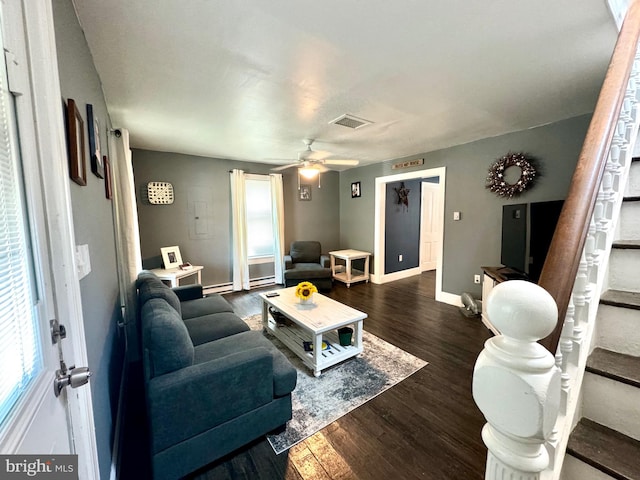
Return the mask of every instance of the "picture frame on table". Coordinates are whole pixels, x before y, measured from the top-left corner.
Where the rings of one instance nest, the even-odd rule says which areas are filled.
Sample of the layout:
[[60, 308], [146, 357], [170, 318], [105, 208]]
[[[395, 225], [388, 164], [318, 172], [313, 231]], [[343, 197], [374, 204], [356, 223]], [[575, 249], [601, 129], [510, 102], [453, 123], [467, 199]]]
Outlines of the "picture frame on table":
[[90, 103], [86, 105], [87, 114], [88, 134], [89, 148], [91, 163], [91, 170], [98, 178], [104, 178], [105, 173], [103, 159], [100, 152], [100, 131], [98, 119], [94, 116], [93, 107]]
[[299, 192], [299, 200], [304, 201], [310, 201], [311, 199], [311, 185], [300, 185]]
[[357, 198], [361, 197], [361, 182], [359, 181], [351, 183], [351, 197], [353, 198]]
[[84, 128], [84, 122], [74, 100], [70, 98], [67, 100], [66, 111], [67, 137], [68, 143], [69, 162], [70, 178], [79, 185], [83, 186], [87, 186]]
[[168, 269], [179, 268], [183, 263], [179, 247], [177, 246], [172, 246], [168, 247], [162, 247], [161, 251], [164, 267], [164, 269]]

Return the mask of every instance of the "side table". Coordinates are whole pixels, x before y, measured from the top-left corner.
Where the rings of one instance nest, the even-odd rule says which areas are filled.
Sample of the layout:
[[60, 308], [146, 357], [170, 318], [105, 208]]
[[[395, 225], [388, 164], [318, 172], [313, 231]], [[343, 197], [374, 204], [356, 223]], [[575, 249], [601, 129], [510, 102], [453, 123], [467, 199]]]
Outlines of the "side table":
[[201, 284], [201, 271], [203, 270], [203, 266], [192, 266], [191, 268], [184, 270], [179, 268], [165, 269], [160, 268], [151, 270], [160, 280], [169, 281], [172, 288], [179, 286], [179, 280], [192, 275], [197, 275], [197, 282], [195, 283]]
[[[371, 253], [367, 252], [350, 249], [334, 251], [329, 252], [331, 265], [332, 277], [337, 280], [341, 281], [349, 287], [353, 283], [361, 281], [369, 282], [369, 262]], [[364, 267], [363, 271], [352, 268], [352, 260], [364, 259]], [[336, 264], [336, 259], [344, 261], [344, 265], [340, 264]]]

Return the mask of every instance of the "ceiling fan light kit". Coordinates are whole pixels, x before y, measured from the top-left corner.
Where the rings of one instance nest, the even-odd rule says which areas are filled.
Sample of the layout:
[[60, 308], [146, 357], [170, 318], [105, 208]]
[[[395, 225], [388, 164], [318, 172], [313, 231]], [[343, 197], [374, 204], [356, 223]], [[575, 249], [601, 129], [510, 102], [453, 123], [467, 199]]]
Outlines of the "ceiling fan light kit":
[[277, 171], [284, 170], [289, 168], [298, 167], [299, 173], [308, 178], [313, 178], [318, 174], [328, 171], [327, 165], [354, 166], [359, 165], [359, 160], [351, 159], [335, 159], [327, 158], [332, 155], [328, 152], [315, 151], [310, 148], [315, 139], [304, 139], [303, 141], [308, 149], [298, 153], [298, 161], [294, 163], [289, 164], [273, 168], [272, 170]]
[[320, 172], [319, 170], [311, 166], [308, 167], [306, 166], [304, 167], [299, 168], [299, 174], [305, 178], [310, 179], [312, 179], [316, 177]]

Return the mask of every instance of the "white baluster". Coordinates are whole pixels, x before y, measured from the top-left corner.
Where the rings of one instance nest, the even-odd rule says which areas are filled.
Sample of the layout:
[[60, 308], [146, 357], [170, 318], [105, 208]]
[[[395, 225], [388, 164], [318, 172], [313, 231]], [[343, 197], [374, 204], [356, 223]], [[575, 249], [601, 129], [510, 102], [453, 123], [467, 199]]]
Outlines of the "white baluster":
[[530, 282], [515, 280], [499, 284], [491, 292], [486, 301], [487, 314], [490, 320], [503, 334], [488, 340], [476, 363], [473, 378], [473, 398], [488, 422], [483, 428], [482, 437], [488, 449], [486, 479], [538, 480], [541, 472], [549, 465], [549, 456], [544, 444], [551, 434], [559, 411], [561, 371], [555, 366], [554, 356], [537, 342], [551, 333], [556, 325], [558, 313], [554, 300], [544, 289]]

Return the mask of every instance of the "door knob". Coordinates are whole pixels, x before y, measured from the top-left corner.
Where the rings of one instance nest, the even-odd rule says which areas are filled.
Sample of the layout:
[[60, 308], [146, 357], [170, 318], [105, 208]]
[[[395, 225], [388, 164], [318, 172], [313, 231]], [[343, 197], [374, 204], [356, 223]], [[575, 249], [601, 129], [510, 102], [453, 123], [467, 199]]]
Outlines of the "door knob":
[[57, 398], [64, 388], [68, 386], [72, 388], [76, 388], [81, 386], [87, 384], [92, 374], [88, 367], [80, 367], [76, 368], [72, 367], [68, 370], [64, 369], [57, 370], [55, 379], [54, 380], [54, 393]]

